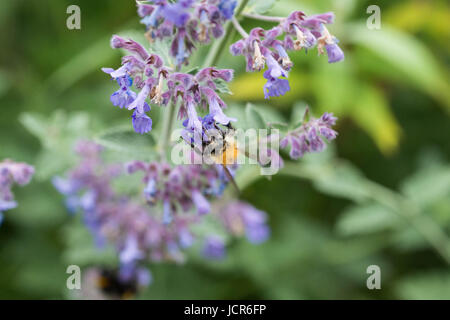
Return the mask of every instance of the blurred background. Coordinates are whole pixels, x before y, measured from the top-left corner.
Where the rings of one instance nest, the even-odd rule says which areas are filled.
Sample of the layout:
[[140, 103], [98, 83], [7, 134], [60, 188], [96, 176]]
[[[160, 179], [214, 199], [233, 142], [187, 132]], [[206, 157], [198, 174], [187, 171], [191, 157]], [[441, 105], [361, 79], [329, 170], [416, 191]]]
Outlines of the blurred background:
[[[328, 29], [339, 38], [346, 57], [344, 62], [330, 65], [314, 51], [290, 53], [295, 66], [290, 76], [292, 90], [282, 98], [264, 101], [262, 88], [264, 81], [261, 73], [245, 74], [244, 58], [223, 53], [219, 66], [236, 69], [236, 77], [231, 86], [232, 96], [226, 100], [236, 113], [249, 100], [271, 117], [288, 121], [302, 105], [308, 104], [316, 116], [327, 110], [338, 116], [338, 137], [325, 154], [307, 157], [298, 163], [287, 163], [286, 169], [269, 181], [260, 177], [253, 179], [236, 178], [243, 189], [243, 198], [269, 214], [272, 235], [269, 241], [256, 247], [239, 240], [232, 244], [224, 261], [216, 263], [192, 258], [183, 266], [163, 264], [150, 265], [155, 282], [136, 298], [182, 299], [450, 299], [449, 241], [450, 221], [450, 90], [449, 85], [450, 9], [446, 1], [279, 0], [270, 11], [270, 15], [285, 16], [296, 9], [311, 14], [334, 11], [337, 21]], [[118, 67], [121, 54], [109, 48], [109, 38], [114, 33], [143, 35], [144, 26], [139, 24], [134, 0], [110, 1], [10, 0], [0, 2], [0, 159], [9, 158], [34, 164], [38, 172], [31, 184], [14, 191], [20, 207], [6, 213], [0, 232], [0, 299], [57, 299], [71, 296], [65, 288], [67, 264], [77, 264], [86, 267], [104, 264], [104, 254], [95, 253], [89, 233], [81, 227], [78, 219], [67, 214], [62, 198], [48, 181], [55, 174], [63, 172], [73, 164], [72, 143], [81, 136], [89, 137], [113, 125], [130, 125], [130, 120], [110, 104], [109, 97], [116, 87], [100, 71], [100, 67]], [[67, 30], [66, 9], [72, 3], [81, 7], [81, 30]], [[381, 30], [368, 30], [366, 8], [373, 3], [381, 7]], [[366, 268], [377, 264], [381, 269], [381, 290], [368, 290]], [[261, 23], [246, 18], [242, 23], [247, 30]], [[153, 116], [154, 123], [158, 121], [157, 111]]]

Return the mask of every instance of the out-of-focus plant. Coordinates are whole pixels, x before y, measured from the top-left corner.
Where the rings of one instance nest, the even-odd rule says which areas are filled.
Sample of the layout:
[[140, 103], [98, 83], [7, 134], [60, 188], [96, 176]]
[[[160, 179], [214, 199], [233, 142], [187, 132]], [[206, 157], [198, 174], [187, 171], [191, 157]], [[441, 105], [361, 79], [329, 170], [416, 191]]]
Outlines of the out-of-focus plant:
[[[110, 42], [112, 49], [122, 49], [126, 53], [119, 68], [101, 68], [104, 72], [119, 84], [119, 89], [109, 97], [114, 106], [132, 111], [131, 117], [134, 134], [122, 128], [111, 128], [96, 137], [96, 142], [80, 142], [76, 150], [82, 161], [63, 176], [55, 176], [52, 183], [66, 198], [66, 205], [70, 212], [82, 212], [84, 223], [93, 235], [98, 245], [112, 244], [119, 258], [118, 282], [147, 286], [150, 279], [148, 271], [140, 266], [150, 261], [184, 261], [181, 250], [192, 246], [196, 239], [204, 238], [203, 256], [218, 260], [225, 256], [226, 237], [212, 226], [221, 223], [230, 235], [240, 235], [244, 233], [251, 242], [260, 243], [268, 239], [269, 229], [266, 223], [266, 214], [245, 203], [230, 198], [215, 207], [218, 215], [202, 217], [212, 211], [211, 199], [221, 198], [228, 183], [233, 182], [236, 169], [237, 153], [242, 152], [251, 157], [234, 142], [226, 140], [235, 132], [231, 123], [239, 119], [228, 117], [223, 111], [227, 106], [218, 94], [229, 93], [226, 83], [232, 81], [233, 69], [219, 69], [215, 66], [233, 28], [244, 38], [229, 47], [232, 55], [245, 55], [248, 71], [260, 71], [268, 65], [263, 77], [268, 81], [262, 88], [266, 98], [282, 96], [289, 90], [288, 73], [293, 65], [287, 53], [288, 50], [307, 51], [317, 46], [318, 54], [327, 54], [329, 63], [341, 62], [345, 55], [325, 25], [334, 23], [334, 13], [306, 16], [302, 11], [294, 11], [286, 18], [264, 16], [250, 3], [253, 19], [277, 21], [277, 26], [269, 30], [254, 28], [248, 34], [237, 21], [249, 1], [220, 0], [200, 1], [183, 0], [172, 2], [162, 1], [137, 2], [138, 12], [147, 30], [146, 36], [150, 42], [150, 50], [134, 40], [114, 35]], [[306, 109], [292, 127], [281, 125], [283, 136], [280, 142], [282, 148], [290, 148], [289, 156], [293, 159], [298, 159], [311, 152], [323, 152], [326, 142], [336, 138], [337, 132], [332, 129], [338, 119], [326, 112], [317, 120]], [[41, 174], [45, 176], [73, 162], [73, 157], [60, 157], [60, 144], [65, 148], [77, 136], [61, 126], [63, 114], [55, 114], [55, 121], [50, 125], [30, 114], [22, 116], [22, 122], [38, 137], [45, 148], [42, 164], [47, 165], [50, 158], [52, 165]], [[138, 171], [144, 174], [144, 203], [134, 200], [136, 194], [143, 193], [135, 186], [127, 186], [138, 190], [127, 194], [115, 193], [113, 183], [121, 174], [120, 167], [107, 165], [103, 161], [102, 146], [114, 151], [129, 150], [127, 170], [131, 174]], [[181, 138], [192, 148], [190, 157], [212, 158], [216, 163], [180, 165], [167, 162], [173, 125], [176, 115], [184, 120]], [[265, 129], [269, 125], [256, 108], [248, 104], [244, 118], [246, 128]], [[201, 69], [189, 60], [196, 46], [208, 44], [214, 37], [219, 42], [211, 48]], [[276, 149], [267, 149], [267, 155], [258, 150], [257, 164], [282, 167], [283, 163]], [[162, 124], [157, 132], [159, 139], [149, 138], [155, 123], [149, 115], [152, 106], [164, 106]], [[80, 121], [70, 120], [86, 135], [89, 131], [81, 115]], [[198, 115], [202, 106], [209, 106], [209, 113], [202, 117]], [[213, 148], [212, 155], [207, 155], [207, 148], [218, 143], [224, 144]], [[52, 139], [47, 139], [47, 132], [53, 128], [56, 132]], [[141, 155], [145, 158], [152, 157], [156, 161], [149, 162], [138, 160]], [[269, 134], [265, 139], [280, 139], [279, 135]], [[62, 130], [69, 134], [60, 136]], [[213, 224], [202, 228], [205, 223]]]
[[[317, 12], [330, 3], [336, 13], [344, 18], [336, 21], [335, 30], [339, 37], [345, 38], [346, 54], [347, 58], [343, 63], [324, 68], [322, 61], [297, 57], [293, 60], [304, 68], [296, 68], [291, 75], [291, 86], [297, 89], [285, 95], [283, 103], [291, 102], [304, 98], [305, 94], [310, 94], [319, 110], [333, 110], [336, 115], [350, 117], [370, 135], [382, 152], [389, 154], [397, 149], [401, 135], [401, 127], [389, 107], [389, 92], [380, 85], [380, 79], [387, 80], [391, 83], [412, 87], [432, 96], [445, 110], [450, 111], [450, 101], [448, 81], [448, 70], [433, 54], [429, 48], [411, 35], [393, 27], [400, 26], [408, 27], [404, 21], [409, 21], [409, 29], [413, 26], [417, 30], [420, 26], [444, 40], [449, 29], [439, 25], [446, 22], [445, 15], [449, 15], [448, 8], [442, 10], [419, 1], [403, 2], [389, 9], [382, 9], [381, 15], [382, 23], [380, 30], [369, 30], [366, 26], [365, 9], [358, 5], [357, 1], [290, 1], [277, 3], [270, 12], [275, 15], [284, 15], [301, 4], [308, 6], [308, 12]], [[230, 89], [234, 92], [233, 100], [261, 100], [263, 95], [253, 88], [261, 85], [261, 80], [250, 74], [238, 74]], [[430, 16], [423, 13], [429, 10]], [[415, 17], [420, 15], [419, 22]]]
[[[294, 54], [290, 56], [296, 67], [289, 73], [290, 89], [285, 96], [263, 102], [265, 80], [261, 74], [244, 74], [244, 60], [223, 55], [218, 66], [239, 69], [229, 90], [234, 93], [227, 100], [227, 116], [242, 119], [255, 108], [265, 123], [283, 130], [290, 125], [285, 116], [297, 100], [307, 100], [315, 112], [332, 111], [342, 119], [351, 119], [370, 135], [385, 154], [397, 149], [399, 157], [385, 158], [380, 156], [360, 131], [352, 128], [338, 146], [338, 154], [354, 162], [338, 158], [332, 148], [320, 156], [306, 155], [301, 165], [287, 161], [283, 170], [269, 183], [264, 179], [255, 179], [255, 168], [243, 166], [236, 178], [243, 197], [270, 214], [271, 240], [260, 246], [253, 246], [245, 241], [231, 241], [225, 259], [219, 263], [202, 259], [195, 250], [185, 252], [189, 258], [185, 266], [152, 264], [153, 285], [141, 293], [142, 298], [273, 298], [277, 299], [326, 298], [449, 298], [448, 247], [448, 147], [426, 138], [441, 135], [445, 116], [434, 104], [447, 110], [448, 102], [445, 69], [438, 55], [446, 46], [447, 22], [448, 9], [444, 1], [431, 4], [415, 1], [382, 4], [382, 30], [370, 31], [365, 28], [367, 2], [347, 1], [296, 1], [284, 0], [257, 10], [275, 16], [284, 16], [299, 7], [309, 14], [333, 9], [338, 18], [332, 28], [346, 54], [346, 61], [328, 66], [324, 59]], [[57, 193], [46, 181], [56, 174], [61, 175], [78, 163], [72, 149], [76, 140], [89, 138], [104, 146], [104, 158], [108, 163], [128, 161], [131, 156], [141, 161], [153, 161], [159, 154], [155, 138], [160, 134], [161, 108], [153, 107], [149, 114], [155, 124], [151, 135], [136, 135], [121, 110], [106, 112], [109, 102], [105, 97], [114, 91], [108, 81], [102, 81], [98, 66], [117, 64], [117, 52], [107, 48], [106, 26], [117, 28], [117, 34], [145, 43], [146, 38], [134, 30], [139, 28], [127, 6], [109, 3], [88, 21], [90, 32], [70, 33], [57, 27], [59, 22], [50, 12], [64, 11], [64, 4], [56, 2], [51, 6], [30, 4], [22, 8], [19, 2], [4, 2], [0, 4], [4, 24], [11, 24], [23, 40], [19, 49], [14, 43], [3, 51], [9, 62], [4, 65], [0, 74], [0, 97], [7, 97], [0, 121], [5, 134], [0, 135], [0, 157], [18, 155], [37, 167], [36, 182], [17, 193], [21, 200], [19, 208], [4, 221], [0, 259], [2, 297], [59, 297], [65, 283], [65, 268], [69, 263], [87, 267], [83, 288], [99, 291], [84, 286], [104, 279], [116, 284], [118, 259], [112, 246], [98, 252], [92, 245], [93, 239], [78, 216], [64, 218], [63, 208], [53, 201]], [[365, 285], [367, 265], [378, 264], [382, 271], [382, 291], [368, 291]], [[443, 153], [443, 158], [424, 157], [414, 173], [412, 153], [425, 153], [425, 147], [431, 145]], [[34, 139], [9, 119], [24, 110], [33, 112], [22, 115], [21, 122], [43, 143], [41, 153]], [[50, 32], [53, 42], [21, 23], [24, 15]], [[129, 176], [115, 186], [117, 191], [128, 193], [136, 178]], [[199, 66], [205, 59], [207, 48], [200, 48], [190, 59]], [[238, 21], [247, 31], [256, 26], [253, 19], [243, 18]], [[305, 107], [300, 103], [294, 110], [293, 120], [302, 119]], [[134, 290], [134, 282], [128, 287], [120, 288], [112, 294]], [[58, 108], [68, 109], [49, 116], [42, 115]], [[95, 10], [92, 3], [83, 5], [84, 10]], [[418, 95], [432, 98], [424, 101], [415, 101]], [[428, 111], [418, 112], [421, 105], [431, 106]], [[0, 35], [6, 39], [16, 34], [7, 32]], [[401, 130], [405, 131], [404, 144], [400, 144]], [[253, 101], [248, 109], [242, 101]], [[111, 18], [111, 11], [123, 13]], [[261, 2], [252, 0], [250, 8]], [[88, 111], [83, 113], [69, 111], [81, 109]], [[267, 23], [264, 28], [269, 29], [275, 24]], [[92, 264], [101, 268], [88, 269]]]

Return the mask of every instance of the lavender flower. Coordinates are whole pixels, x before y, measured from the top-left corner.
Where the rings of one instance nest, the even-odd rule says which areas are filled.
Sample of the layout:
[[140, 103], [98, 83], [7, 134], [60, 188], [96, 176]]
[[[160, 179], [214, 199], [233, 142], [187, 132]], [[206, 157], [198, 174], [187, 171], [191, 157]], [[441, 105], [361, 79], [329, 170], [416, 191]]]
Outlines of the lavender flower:
[[337, 133], [331, 127], [335, 125], [337, 118], [331, 113], [324, 113], [320, 118], [316, 119], [313, 118], [299, 127], [287, 133], [286, 137], [281, 140], [280, 145], [281, 148], [291, 147], [290, 152], [290, 157], [294, 159], [302, 158], [304, 154], [310, 152], [322, 152], [326, 146], [323, 138], [329, 141], [336, 139]]
[[[108, 74], [119, 83], [120, 89], [112, 94], [111, 99], [114, 105], [133, 111], [132, 118], [132, 125], [136, 132], [142, 134], [149, 132], [152, 128], [152, 119], [145, 113], [151, 110], [148, 101], [160, 105], [176, 104], [180, 97], [182, 102], [180, 109], [179, 118], [187, 117], [189, 129], [198, 132], [202, 131], [202, 126], [197, 114], [196, 107], [202, 104], [209, 103], [211, 113], [218, 123], [225, 124], [236, 119], [226, 117], [222, 110], [226, 105], [216, 93], [216, 80], [231, 81], [233, 74], [233, 70], [210, 67], [202, 69], [195, 75], [173, 72], [169, 72], [169, 68], [164, 67], [162, 59], [158, 55], [149, 53], [139, 44], [131, 40], [126, 40], [118, 36], [113, 36], [111, 42], [114, 48], [126, 48], [132, 55], [123, 58], [121, 67], [116, 70], [109, 68], [102, 68], [104, 72]], [[140, 90], [137, 95], [131, 88], [134, 82], [135, 88]]]
[[288, 91], [290, 90], [289, 80], [280, 78], [275, 78], [270, 75], [270, 72], [266, 71], [263, 76], [268, 80], [266, 84], [264, 86], [264, 91], [265, 99], [270, 99], [270, 97], [282, 96], [283, 95]]
[[211, 193], [209, 191], [219, 185], [226, 183], [216, 166], [188, 165], [183, 165], [172, 168], [167, 164], [163, 163], [146, 163], [135, 161], [127, 164], [127, 172], [132, 173], [142, 170], [145, 174], [143, 181], [146, 186], [144, 193], [145, 198], [149, 200], [149, 192], [152, 200], [147, 202], [151, 206], [156, 206], [160, 203], [164, 208], [164, 213], [163, 218], [167, 224], [171, 222], [174, 217], [179, 215], [181, 212], [185, 212], [195, 208], [198, 215], [203, 215], [209, 213], [211, 209], [210, 204], [207, 198]]
[[17, 207], [17, 203], [14, 199], [14, 196], [11, 189], [15, 182], [16, 183], [21, 186], [23, 186], [29, 183], [34, 173], [34, 168], [26, 163], [22, 163], [14, 162], [8, 159], [1, 161], [0, 164], [0, 225], [3, 219], [3, 212]]
[[164, 0], [151, 1], [151, 4], [144, 4], [138, 3], [138, 13], [141, 18], [141, 23], [145, 24], [147, 30], [146, 34], [150, 41], [157, 39], [172, 38], [171, 54], [176, 60], [178, 66], [188, 63], [188, 59], [197, 43], [205, 44], [210, 42], [211, 38], [220, 38], [223, 34], [223, 24], [233, 16], [237, 1], [233, 0], [208, 0], [202, 1], [184, 0], [180, 0], [174, 3]]
[[[295, 11], [286, 18], [280, 20], [279, 25], [267, 31], [259, 27], [252, 29], [248, 35], [230, 46], [230, 51], [232, 55], [244, 55], [247, 62], [247, 71], [261, 71], [267, 63], [268, 70], [264, 71], [264, 77], [268, 80], [264, 88], [264, 94], [266, 99], [283, 95], [290, 90], [289, 84], [287, 79], [282, 79], [288, 77], [287, 72], [292, 68], [293, 64], [288, 55], [287, 51], [305, 49], [305, 52], [311, 48], [317, 45], [319, 54], [323, 54], [326, 50], [328, 57], [328, 62], [332, 63], [340, 61], [344, 59], [344, 54], [337, 44], [337, 39], [331, 35], [325, 25], [334, 22], [334, 13], [328, 13], [307, 17], [300, 11]], [[283, 35], [285, 39], [278, 39]]]

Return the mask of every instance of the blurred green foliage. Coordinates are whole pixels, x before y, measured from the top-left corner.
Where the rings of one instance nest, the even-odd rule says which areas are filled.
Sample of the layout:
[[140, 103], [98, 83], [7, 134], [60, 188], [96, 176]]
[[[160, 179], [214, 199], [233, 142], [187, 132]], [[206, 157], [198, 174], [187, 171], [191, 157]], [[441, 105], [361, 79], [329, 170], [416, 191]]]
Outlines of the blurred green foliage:
[[[256, 110], [264, 122], [288, 123], [296, 121], [307, 103], [315, 115], [328, 110], [338, 115], [338, 138], [323, 155], [308, 155], [299, 163], [288, 162], [283, 170], [269, 181], [255, 173], [256, 167], [241, 167], [237, 180], [243, 191], [242, 197], [269, 214], [273, 237], [266, 243], [255, 247], [244, 241], [233, 241], [225, 261], [206, 262], [192, 252], [185, 266], [161, 264], [150, 265], [155, 281], [139, 298], [174, 299], [218, 298], [313, 299], [450, 298], [449, 245], [450, 220], [449, 65], [450, 10], [446, 1], [376, 1], [381, 8], [382, 29], [370, 31], [366, 27], [366, 8], [375, 1], [340, 0], [278, 0], [269, 13], [282, 17], [294, 10], [303, 10], [308, 14], [330, 11], [336, 12], [336, 23], [329, 29], [340, 39], [347, 58], [342, 64], [328, 65], [325, 57], [315, 58], [315, 52], [290, 54], [295, 66], [290, 76], [292, 90], [285, 97], [263, 101], [263, 74], [245, 74], [244, 59], [223, 53], [219, 65], [237, 70], [231, 90], [229, 115], [242, 119]], [[71, 149], [73, 142], [82, 137], [89, 137], [108, 147], [110, 160], [151, 159], [160, 121], [159, 108], [153, 108], [154, 136], [132, 135], [129, 120], [122, 111], [112, 107], [108, 99], [114, 86], [100, 71], [100, 66], [118, 66], [120, 54], [109, 48], [109, 35], [116, 33], [142, 37], [143, 29], [136, 15], [134, 1], [76, 1], [82, 12], [82, 30], [66, 29], [66, 8], [72, 1], [0, 1], [0, 38], [3, 48], [0, 52], [0, 159], [7, 157], [36, 165], [37, 176], [29, 186], [15, 191], [20, 207], [7, 213], [0, 231], [0, 298], [64, 298], [69, 296], [65, 289], [67, 264], [78, 264], [83, 267], [99, 264], [112, 266], [116, 261], [112, 251], [96, 252], [89, 234], [77, 218], [67, 215], [61, 198], [49, 183], [50, 176], [63, 172], [75, 162]], [[368, 290], [366, 268], [374, 263], [382, 269], [382, 290]], [[255, 27], [259, 22], [247, 19], [242, 22], [246, 30]], [[201, 62], [207, 49], [201, 49], [192, 61]], [[246, 101], [252, 102], [252, 108], [243, 109]]]

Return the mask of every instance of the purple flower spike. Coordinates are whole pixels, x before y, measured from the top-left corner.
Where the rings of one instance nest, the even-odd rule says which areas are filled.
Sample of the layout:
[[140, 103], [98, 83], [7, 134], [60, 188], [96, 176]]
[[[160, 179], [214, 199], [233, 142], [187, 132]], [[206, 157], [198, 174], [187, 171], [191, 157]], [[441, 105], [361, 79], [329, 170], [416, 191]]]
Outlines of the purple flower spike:
[[285, 148], [291, 145], [290, 156], [293, 159], [297, 159], [303, 157], [304, 154], [310, 152], [320, 152], [325, 149], [326, 145], [323, 139], [324, 138], [329, 141], [334, 140], [337, 136], [337, 132], [331, 128], [336, 122], [337, 118], [331, 113], [325, 113], [318, 119], [313, 118], [308, 122], [303, 124], [299, 127], [291, 131], [281, 140], [280, 145], [281, 148]]
[[[248, 36], [238, 41], [230, 46], [230, 51], [233, 56], [240, 55], [245, 56], [246, 62], [246, 69], [248, 72], [255, 71], [261, 71], [267, 62], [269, 71], [269, 75], [263, 75], [269, 80], [264, 87], [265, 98], [284, 95], [289, 89], [289, 85], [286, 79], [278, 79], [281, 77], [287, 77], [287, 72], [292, 68], [293, 64], [288, 55], [287, 50], [300, 50], [304, 49], [305, 53], [311, 48], [317, 45], [319, 54], [323, 54], [327, 51], [329, 64], [344, 60], [344, 54], [340, 48], [336, 45], [337, 40], [326, 29], [325, 24], [333, 23], [335, 15], [331, 12], [308, 17], [301, 11], [294, 11], [287, 18], [283, 19], [274, 18], [273, 21], [281, 21], [278, 25], [267, 31], [258, 27], [251, 30]], [[283, 35], [285, 39], [278, 39]], [[245, 35], [245, 31], [240, 33]]]

